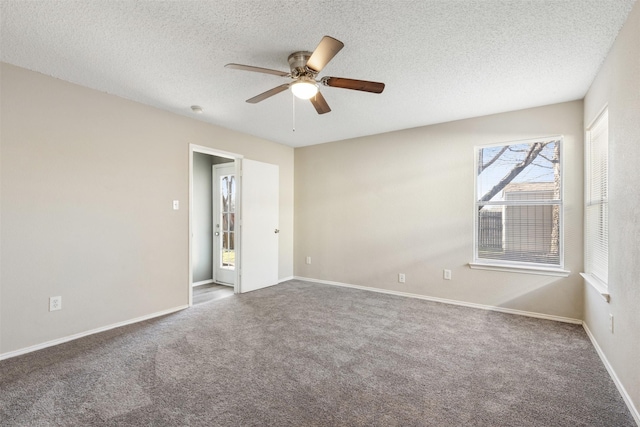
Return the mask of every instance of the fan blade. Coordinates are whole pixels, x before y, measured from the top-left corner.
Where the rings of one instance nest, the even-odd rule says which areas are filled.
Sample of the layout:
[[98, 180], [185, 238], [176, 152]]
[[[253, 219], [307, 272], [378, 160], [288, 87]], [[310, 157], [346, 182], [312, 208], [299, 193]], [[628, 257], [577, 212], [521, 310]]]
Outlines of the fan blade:
[[354, 90], [363, 91], [374, 93], [382, 93], [385, 87], [384, 83], [351, 79], [346, 78], [332, 77], [324, 77], [321, 81], [324, 85], [332, 87], [342, 88]]
[[225, 68], [235, 69], [240, 70], [256, 72], [275, 75], [283, 77], [287, 77], [291, 74], [286, 72], [270, 69], [239, 64], [231, 63], [225, 65]]
[[307, 62], [306, 66], [317, 73], [319, 73], [331, 60], [344, 46], [343, 42], [328, 36], [324, 36], [320, 43], [316, 48]]
[[318, 91], [315, 96], [310, 98], [311, 103], [312, 103], [316, 110], [318, 114], [324, 114], [330, 112], [331, 110], [322, 94]]
[[248, 103], [250, 103], [254, 104], [262, 101], [270, 97], [288, 89], [289, 85], [288, 83], [276, 87], [271, 89], [256, 96], [245, 101]]

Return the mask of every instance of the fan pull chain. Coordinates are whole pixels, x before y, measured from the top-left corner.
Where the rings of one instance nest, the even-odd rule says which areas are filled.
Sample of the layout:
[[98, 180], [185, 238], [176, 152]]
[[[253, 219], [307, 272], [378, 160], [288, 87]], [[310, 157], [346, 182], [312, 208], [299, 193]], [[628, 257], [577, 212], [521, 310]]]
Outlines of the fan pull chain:
[[292, 92], [292, 131], [295, 132], [295, 97]]

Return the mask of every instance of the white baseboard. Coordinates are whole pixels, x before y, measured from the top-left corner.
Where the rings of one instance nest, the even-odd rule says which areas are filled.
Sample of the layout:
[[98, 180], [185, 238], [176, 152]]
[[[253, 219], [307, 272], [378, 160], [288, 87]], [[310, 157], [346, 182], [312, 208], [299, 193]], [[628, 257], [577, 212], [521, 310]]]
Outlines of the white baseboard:
[[212, 279], [209, 279], [201, 281], [192, 283], [192, 287], [195, 287], [203, 285], [215, 283], [216, 282]]
[[598, 354], [613, 381], [630, 411], [637, 425], [640, 426], [640, 413], [633, 403], [629, 395], [608, 360], [595, 338], [595, 337], [589, 329], [586, 323], [583, 322], [582, 325]]
[[291, 280], [292, 280], [296, 277], [292, 276], [290, 276], [285, 278], [279, 279], [278, 280], [278, 284], [281, 283]]
[[102, 332], [123, 326], [136, 323], [169, 314], [188, 308], [188, 304], [180, 306], [147, 315], [98, 328], [83, 332], [35, 345], [6, 353], [0, 354], [0, 361], [25, 354], [42, 349], [60, 344], [87, 336]]
[[532, 312], [500, 307], [447, 299], [416, 294], [363, 286], [344, 283], [294, 276], [294, 279], [311, 282], [357, 289], [364, 290], [393, 295], [413, 298], [454, 305], [499, 312], [556, 321], [565, 323], [578, 324], [582, 325], [582, 320], [571, 318], [540, 313]]

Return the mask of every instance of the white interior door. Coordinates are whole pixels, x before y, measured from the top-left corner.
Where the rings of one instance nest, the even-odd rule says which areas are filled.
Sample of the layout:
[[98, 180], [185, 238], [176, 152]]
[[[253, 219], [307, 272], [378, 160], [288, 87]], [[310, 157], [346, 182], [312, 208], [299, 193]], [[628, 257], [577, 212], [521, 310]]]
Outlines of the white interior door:
[[244, 159], [241, 165], [242, 174], [241, 201], [241, 259], [240, 292], [244, 293], [277, 284], [278, 280], [278, 250], [279, 190], [279, 167], [275, 165]]
[[212, 175], [213, 201], [212, 214], [213, 226], [213, 259], [214, 279], [218, 283], [234, 285], [236, 280], [236, 192], [235, 164], [214, 165]]

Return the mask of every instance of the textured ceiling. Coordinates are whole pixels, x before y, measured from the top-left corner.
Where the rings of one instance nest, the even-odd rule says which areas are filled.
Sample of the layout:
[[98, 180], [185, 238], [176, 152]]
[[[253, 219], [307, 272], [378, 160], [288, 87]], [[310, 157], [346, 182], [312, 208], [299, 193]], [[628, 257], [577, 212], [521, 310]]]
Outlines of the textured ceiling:
[[[296, 147], [566, 101], [583, 98], [635, 0], [354, 0], [286, 1], [264, 0], [168, 1], [0, 1], [1, 25], [0, 57], [2, 61], [125, 98]], [[287, 91], [254, 105], [243, 101], [287, 81], [285, 78], [223, 68], [232, 62], [288, 71], [287, 56], [294, 51], [314, 49], [325, 34], [343, 41], [345, 46], [320, 74], [385, 82], [386, 90], [380, 95], [328, 87], [321, 89], [333, 112], [319, 116], [309, 101], [295, 101], [295, 133], [293, 129], [293, 96]], [[189, 106], [201, 105], [205, 113], [194, 116]]]

